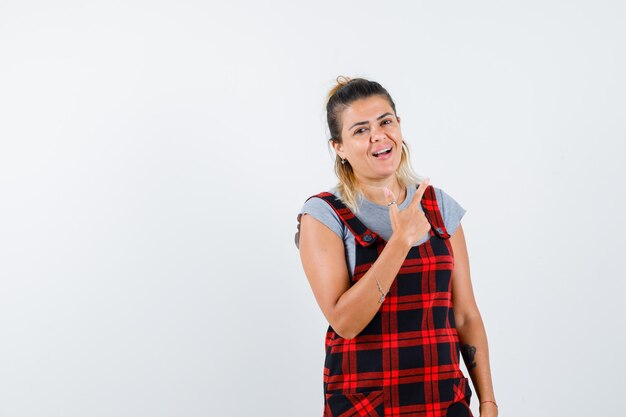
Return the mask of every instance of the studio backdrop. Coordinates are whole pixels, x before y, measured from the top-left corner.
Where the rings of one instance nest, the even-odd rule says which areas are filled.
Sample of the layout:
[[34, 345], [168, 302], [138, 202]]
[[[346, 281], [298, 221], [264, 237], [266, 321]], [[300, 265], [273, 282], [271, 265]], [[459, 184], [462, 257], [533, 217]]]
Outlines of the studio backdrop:
[[[336, 185], [325, 119], [325, 97], [337, 76], [364, 77], [383, 84], [395, 100], [415, 171], [452, 196], [467, 211], [463, 219], [475, 295], [487, 330], [495, 393], [502, 417], [619, 415], [622, 409], [624, 264], [625, 200], [623, 191], [626, 96], [626, 5], [615, 1], [405, 2], [345, 1], [122, 1], [5, 1], [0, 2], [0, 415], [6, 417], [322, 416], [325, 321], [306, 279], [294, 241], [297, 214], [308, 197]], [[477, 397], [471, 407], [478, 417]]]

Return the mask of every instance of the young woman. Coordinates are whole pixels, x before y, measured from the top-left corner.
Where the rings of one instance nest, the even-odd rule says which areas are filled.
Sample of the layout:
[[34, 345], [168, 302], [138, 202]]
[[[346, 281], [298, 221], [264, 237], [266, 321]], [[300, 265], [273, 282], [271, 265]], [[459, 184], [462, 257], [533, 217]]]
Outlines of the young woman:
[[320, 308], [328, 321], [324, 370], [325, 416], [472, 416], [469, 405], [472, 393], [468, 381], [459, 368], [459, 358], [462, 354], [480, 400], [480, 417], [495, 417], [498, 413], [491, 380], [487, 339], [482, 320], [473, 295], [466, 244], [460, 221], [465, 211], [453, 198], [414, 174], [410, 167], [408, 148], [403, 138], [394, 102], [386, 90], [378, 83], [360, 78], [350, 79], [340, 77], [328, 96], [327, 119], [336, 156], [335, 169], [340, 182], [334, 189], [309, 198], [298, 216], [299, 231], [296, 237], [304, 270]]

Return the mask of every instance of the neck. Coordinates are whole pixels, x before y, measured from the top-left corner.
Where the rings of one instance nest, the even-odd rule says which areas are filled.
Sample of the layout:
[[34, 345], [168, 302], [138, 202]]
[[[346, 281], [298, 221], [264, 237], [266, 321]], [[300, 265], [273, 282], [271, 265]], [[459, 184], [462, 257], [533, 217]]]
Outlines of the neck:
[[397, 204], [401, 204], [404, 200], [406, 196], [406, 191], [405, 187], [401, 186], [396, 177], [394, 176], [383, 180], [367, 180], [358, 179], [359, 186], [365, 197], [370, 201], [376, 204], [383, 205], [387, 205], [387, 201], [383, 190], [385, 187], [391, 190], [394, 195], [395, 195]]

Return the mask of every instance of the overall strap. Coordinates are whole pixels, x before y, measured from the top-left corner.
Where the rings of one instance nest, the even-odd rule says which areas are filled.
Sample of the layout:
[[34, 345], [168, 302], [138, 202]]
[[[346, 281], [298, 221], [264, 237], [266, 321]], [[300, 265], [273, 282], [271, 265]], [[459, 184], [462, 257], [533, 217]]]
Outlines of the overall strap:
[[430, 223], [434, 232], [441, 238], [446, 239], [451, 238], [447, 231], [440, 211], [433, 186], [429, 184], [424, 193], [421, 203], [426, 216]]
[[327, 202], [355, 237], [357, 242], [363, 247], [367, 247], [375, 243], [378, 237], [378, 234], [372, 231], [365, 226], [342, 201], [333, 194], [328, 192], [323, 192], [308, 198], [318, 197]]

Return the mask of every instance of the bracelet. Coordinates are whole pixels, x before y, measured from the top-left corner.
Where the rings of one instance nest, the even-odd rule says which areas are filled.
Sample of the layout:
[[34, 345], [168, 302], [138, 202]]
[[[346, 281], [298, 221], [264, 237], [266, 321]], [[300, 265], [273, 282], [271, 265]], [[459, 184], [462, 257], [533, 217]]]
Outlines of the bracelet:
[[387, 293], [383, 292], [382, 288], [377, 278], [375, 278], [378, 288], [378, 289], [381, 294], [380, 298], [379, 299], [379, 303], [383, 303], [388, 292]]
[[487, 400], [483, 400], [485, 401], [481, 401], [480, 404], [487, 403], [493, 403], [496, 407], [497, 409], [498, 407], [498, 406], [496, 402], [495, 401]]

